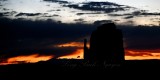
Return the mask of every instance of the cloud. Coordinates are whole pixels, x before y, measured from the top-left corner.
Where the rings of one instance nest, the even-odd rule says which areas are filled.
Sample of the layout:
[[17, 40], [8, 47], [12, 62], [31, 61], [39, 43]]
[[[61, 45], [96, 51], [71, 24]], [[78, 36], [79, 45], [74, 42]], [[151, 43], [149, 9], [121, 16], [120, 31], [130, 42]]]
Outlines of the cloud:
[[41, 17], [61, 17], [61, 16], [56, 14], [52, 15], [46, 15], [46, 14]]
[[1, 2], [9, 1], [7, 0], [1, 0], [0, 1], [1, 1], [0, 4], [1, 6], [2, 3]]
[[[66, 55], [74, 52], [78, 49], [80, 48], [76, 47], [54, 47], [54, 45], [64, 44], [68, 43], [77, 42], [83, 43], [83, 39], [90, 36], [93, 30], [95, 30], [97, 26], [104, 22], [104, 23], [109, 22], [111, 22], [107, 20], [97, 21], [93, 24], [84, 24], [80, 23], [72, 24], [67, 24], [54, 21], [49, 19], [47, 20], [38, 20], [34, 21], [22, 19], [9, 19], [1, 17], [0, 20], [0, 26], [1, 24], [0, 31], [0, 37], [1, 35], [0, 44], [0, 55], [5, 55], [4, 58], [6, 58], [21, 55], [28, 55], [36, 53], [42, 54], [52, 54], [56, 56], [56, 57]], [[126, 26], [121, 25], [117, 25], [117, 28], [121, 29], [123, 33], [124, 39], [124, 41], [126, 45], [126, 49], [144, 49], [142, 50], [149, 49], [147, 50], [155, 49], [159, 49], [160, 47], [160, 27], [156, 26], [140, 26], [124, 25]]]
[[50, 48], [46, 49], [48, 48], [44, 49], [38, 49], [40, 47], [37, 47], [37, 49], [22, 49], [13, 50], [9, 49], [6, 51], [4, 52], [6, 53], [1, 53], [1, 55], [4, 54], [6, 55], [2, 58], [6, 58], [20, 56], [22, 55], [23, 56], [31, 55], [36, 53], [40, 55], [55, 55], [55, 59], [56, 58], [60, 56], [67, 55], [75, 51], [76, 49], [77, 51], [77, 48], [71, 47], [64, 47], [58, 48], [54, 47], [49, 49]]
[[47, 10], [47, 12], [52, 12], [56, 10], [54, 10]]
[[83, 40], [85, 37], [90, 35], [91, 33], [96, 27], [90, 24], [70, 24], [60, 23], [53, 21], [49, 19], [45, 21], [40, 20], [34, 21], [22, 19], [14, 19], [14, 20], [0, 17], [0, 26], [1, 24], [0, 30], [0, 34], [1, 38], [0, 43], [0, 55], [6, 55], [6, 57], [11, 57], [21, 55], [28, 55], [36, 53], [43, 54], [52, 54], [56, 56], [56, 57], [69, 54], [73, 52], [78, 49], [75, 47], [53, 47], [53, 45], [62, 44], [70, 42], [83, 42]]
[[144, 16], [151, 15], [155, 15], [159, 16], [160, 14], [160, 13], [143, 13], [140, 15], [146, 15]]
[[160, 60], [160, 51], [158, 50], [144, 50], [138, 49], [140, 50], [125, 50], [125, 60]]
[[95, 13], [78, 13], [75, 15], [80, 15], [91, 14], [101, 14], [101, 12], [97, 12]]
[[37, 16], [42, 14], [40, 13], [20, 13], [18, 14], [14, 17], [25, 16]]
[[9, 1], [7, 0], [0, 0], [3, 1]]
[[0, 13], [1, 18], [2, 17], [6, 16], [11, 12], [2, 12], [4, 13]]
[[160, 13], [154, 12], [155, 13], [151, 13], [145, 10], [138, 10], [140, 11], [135, 11], [130, 14], [130, 15], [137, 16], [141, 15], [146, 16], [150, 16], [154, 15], [157, 16], [155, 15], [159, 16], [160, 14]]
[[84, 22], [84, 19], [80, 18], [81, 19], [75, 19], [74, 21], [80, 22]]
[[42, 0], [45, 1], [56, 2], [61, 4], [70, 3], [67, 1], [55, 0]]
[[[74, 24], [67, 24], [55, 22], [51, 20], [43, 21], [40, 20], [38, 21], [23, 20], [19, 19], [12, 20], [4, 18], [1, 18], [0, 21], [1, 26], [2, 26], [0, 30], [1, 30], [1, 47], [4, 47], [0, 49], [13, 47], [14, 48], [28, 48], [45, 47], [51, 45], [63, 44], [64, 43], [80, 41], [83, 42], [83, 38], [90, 35], [91, 34], [93, 30], [95, 30], [97, 26], [104, 23], [110, 22], [112, 21], [108, 20], [96, 21], [93, 25], [91, 24], [84, 24], [80, 23]], [[124, 41], [126, 45], [127, 43], [127, 48], [132, 49], [155, 49], [160, 48], [160, 27], [156, 26], [134, 26], [128, 25], [124, 26], [120, 25], [117, 27], [119, 28], [123, 31], [124, 37]]]
[[107, 14], [110, 16], [124, 16], [124, 14]]
[[68, 7], [82, 10], [93, 11], [105, 11], [103, 12], [108, 13], [120, 11], [124, 11], [128, 9], [128, 8], [132, 8], [131, 7], [123, 5], [115, 4], [117, 3], [105, 2], [87, 2], [89, 3], [75, 4], [68, 4], [63, 6]]
[[135, 18], [133, 17], [135, 16], [128, 16], [123, 19], [126, 19]]
[[[75, 4], [67, 1], [55, 0], [43, 0], [45, 1], [56, 2], [63, 5], [63, 7], [75, 8], [76, 9], [87, 11], [102, 11], [106, 13], [108, 13], [120, 11], [125, 11], [131, 8], [134, 8], [126, 5], [120, 5], [115, 3], [109, 2], [86, 2]], [[83, 13], [82, 14], [80, 13], [76, 14], [78, 15], [82, 15]]]
[[94, 22], [95, 25], [99, 25], [107, 23], [112, 23], [114, 21], [110, 20], [98, 20]]
[[2, 12], [0, 13], [0, 17], [9, 16], [11, 16], [17, 13], [16, 11], [13, 11], [9, 12]]
[[35, 54], [23, 56], [18, 56], [9, 58], [2, 61], [0, 61], [0, 65], [4, 65], [15, 64], [30, 63], [35, 63], [41, 61], [46, 61], [52, 58], [54, 58], [54, 55], [40, 55], [36, 53]]
[[[107, 15], [111, 16], [125, 16], [129, 17], [134, 16], [132, 17], [137, 16], [141, 15], [141, 14], [143, 10], [137, 10], [139, 11], [134, 11], [130, 13], [118, 14], [114, 13], [114, 14], [111, 13]], [[127, 17], [126, 19], [128, 19]]]
[[137, 16], [159, 16], [160, 14], [160, 13], [154, 12], [156, 13], [152, 13], [145, 11], [147, 10], [136, 10], [130, 13], [118, 14], [114, 13], [114, 14], [111, 13], [107, 15], [112, 16], [124, 16], [124, 19], [128, 19], [133, 18]]
[[3, 8], [4, 11], [7, 11], [11, 9]]
[[145, 50], [147, 51], [140, 51], [136, 50], [138, 51], [134, 50], [127, 50], [125, 51], [126, 55], [124, 56], [134, 56], [132, 57], [141, 56], [153, 56], [150, 51]]
[[130, 49], [159, 49], [160, 47], [160, 41], [159, 43], [160, 39], [160, 27], [158, 26], [120, 26], [122, 27], [118, 27], [122, 29], [124, 36], [124, 40], [127, 45], [127, 47], [125, 48]]

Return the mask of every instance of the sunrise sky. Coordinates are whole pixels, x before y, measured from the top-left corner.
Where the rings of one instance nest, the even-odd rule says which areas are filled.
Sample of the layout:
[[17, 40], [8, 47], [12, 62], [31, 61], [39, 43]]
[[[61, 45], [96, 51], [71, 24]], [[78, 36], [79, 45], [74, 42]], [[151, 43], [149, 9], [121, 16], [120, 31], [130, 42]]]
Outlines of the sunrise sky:
[[125, 59], [129, 60], [160, 59], [160, 9], [159, 0], [77, 0], [19, 0], [0, 0], [0, 34], [1, 38], [0, 45], [0, 64], [4, 65], [10, 63], [16, 63], [20, 62], [29, 63], [34, 63], [40, 61], [44, 61], [48, 60], [52, 58], [62, 59], [66, 58], [73, 59], [71, 58], [78, 59], [83, 59], [83, 42], [84, 38], [87, 38], [89, 44], [89, 39], [92, 32], [98, 26], [103, 23], [114, 22], [117, 26], [117, 28], [122, 30], [123, 34], [124, 45], [125, 51]]

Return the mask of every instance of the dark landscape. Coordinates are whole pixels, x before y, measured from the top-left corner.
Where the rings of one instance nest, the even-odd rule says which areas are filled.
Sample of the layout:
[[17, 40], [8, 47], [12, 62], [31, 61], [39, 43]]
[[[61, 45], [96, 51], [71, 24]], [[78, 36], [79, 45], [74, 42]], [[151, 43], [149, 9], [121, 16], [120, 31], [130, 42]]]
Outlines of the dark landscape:
[[160, 65], [160, 61], [158, 60], [139, 60], [141, 61], [133, 60], [131, 61], [127, 60], [125, 61], [121, 64], [116, 64], [110, 63], [112, 64], [106, 63], [99, 65], [98, 65], [95, 63], [90, 63], [83, 60], [52, 60], [52, 62], [48, 61], [49, 62], [44, 62], [25, 64], [20, 64], [0, 66], [0, 70], [1, 78], [3, 74], [3, 77], [10, 75], [15, 77], [21, 75], [21, 76], [30, 75], [42, 75], [47, 76], [52, 75], [52, 73], [60, 74], [64, 74], [69, 73], [67, 74], [74, 73], [85, 73], [83, 74], [92, 73], [90, 74], [96, 73], [94, 74], [101, 73], [119, 73], [123, 72], [124, 74], [129, 73], [137, 72], [141, 73], [150, 72], [158, 72], [159, 70]]

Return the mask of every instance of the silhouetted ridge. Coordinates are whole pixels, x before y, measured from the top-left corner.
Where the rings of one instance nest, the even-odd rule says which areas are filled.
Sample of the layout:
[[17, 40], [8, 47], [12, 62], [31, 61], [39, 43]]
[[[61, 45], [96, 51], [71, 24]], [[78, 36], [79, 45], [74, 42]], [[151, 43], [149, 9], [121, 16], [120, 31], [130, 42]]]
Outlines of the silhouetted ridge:
[[[124, 55], [123, 42], [123, 38], [121, 30], [117, 29], [116, 28], [115, 24], [113, 23], [106, 23], [108, 24], [104, 24], [98, 27], [97, 30], [93, 31], [91, 35], [90, 42], [90, 49], [86, 50], [88, 49], [84, 48], [84, 55], [85, 60], [88, 60], [96, 62], [105, 63], [103, 62], [110, 63], [119, 63], [124, 61]], [[85, 44], [84, 46], [86, 47]], [[86, 42], [85, 43], [86, 45]]]

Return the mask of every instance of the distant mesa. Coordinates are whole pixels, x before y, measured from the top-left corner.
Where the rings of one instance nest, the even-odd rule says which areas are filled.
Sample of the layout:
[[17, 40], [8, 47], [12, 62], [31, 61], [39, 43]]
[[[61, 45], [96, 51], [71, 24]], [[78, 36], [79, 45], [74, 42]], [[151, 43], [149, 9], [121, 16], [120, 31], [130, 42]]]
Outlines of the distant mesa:
[[90, 48], [89, 48], [86, 46], [87, 42], [86, 38], [84, 41], [84, 59], [87, 60], [95, 62], [100, 62], [105, 63], [103, 62], [110, 63], [120, 63], [124, 61], [124, 53], [123, 42], [123, 38], [121, 30], [117, 29], [116, 28], [115, 24], [113, 23], [106, 23], [108, 24], [104, 24], [100, 26], [94, 31], [92, 33], [90, 39]]

